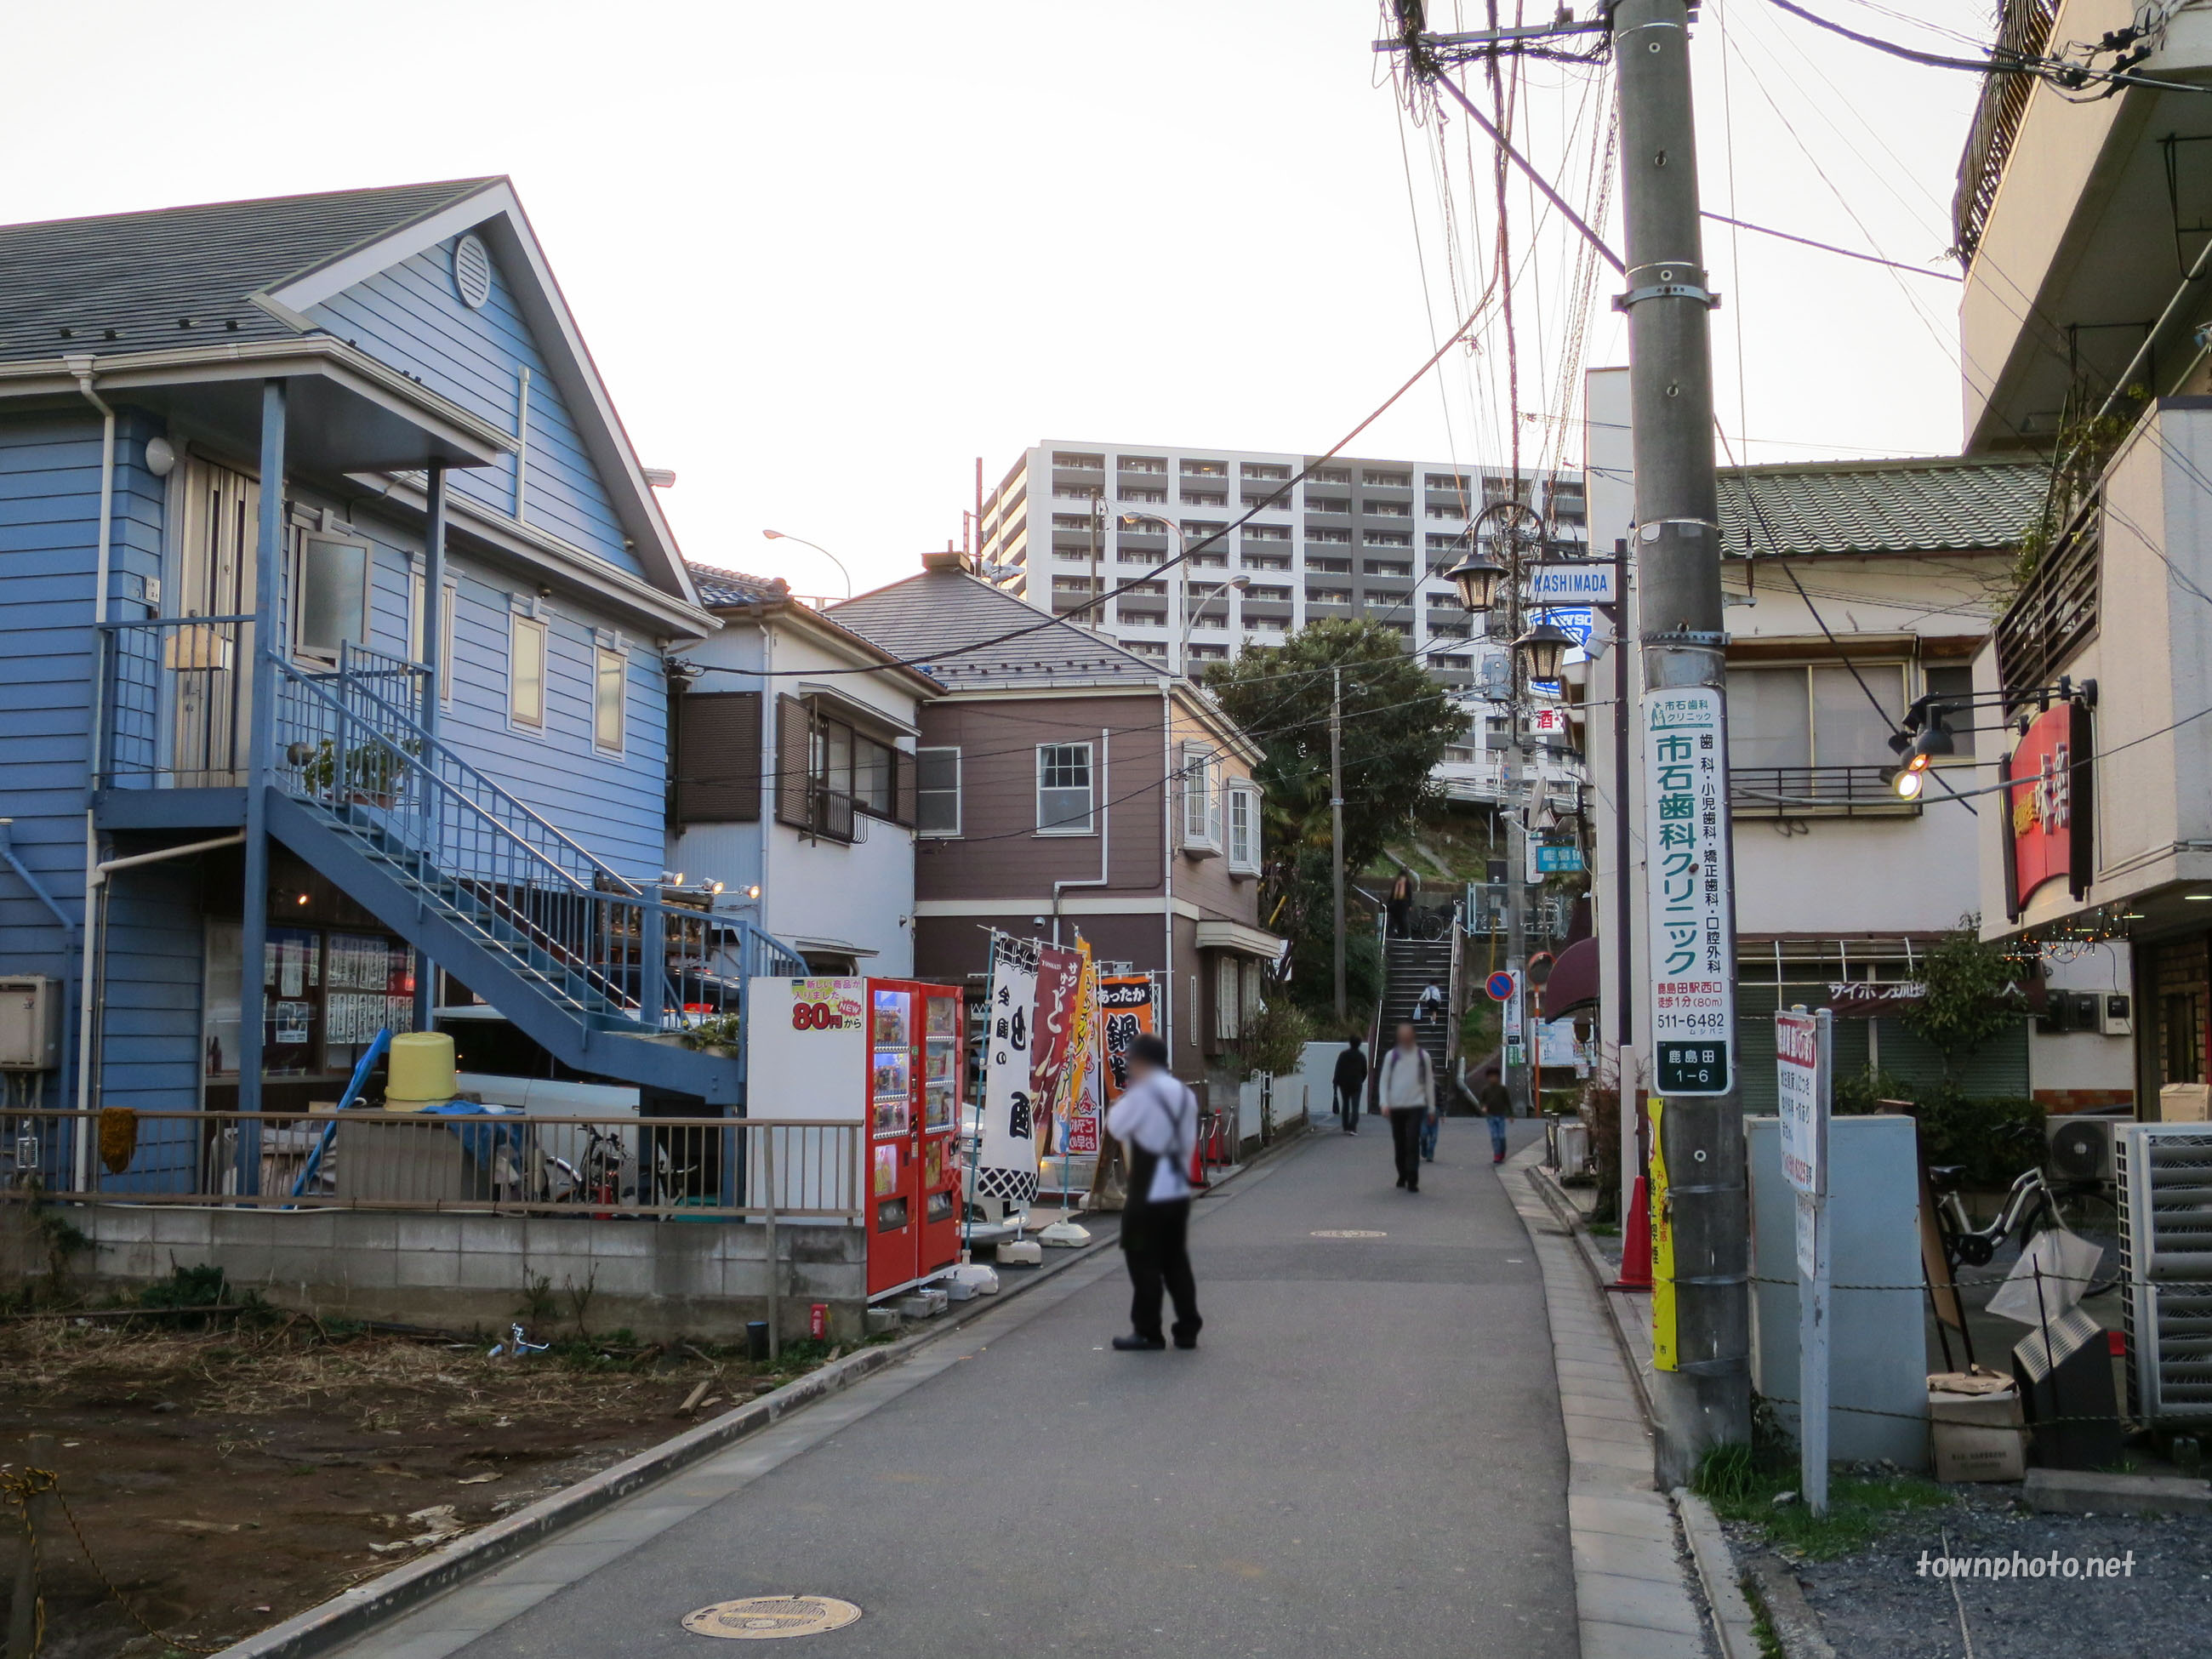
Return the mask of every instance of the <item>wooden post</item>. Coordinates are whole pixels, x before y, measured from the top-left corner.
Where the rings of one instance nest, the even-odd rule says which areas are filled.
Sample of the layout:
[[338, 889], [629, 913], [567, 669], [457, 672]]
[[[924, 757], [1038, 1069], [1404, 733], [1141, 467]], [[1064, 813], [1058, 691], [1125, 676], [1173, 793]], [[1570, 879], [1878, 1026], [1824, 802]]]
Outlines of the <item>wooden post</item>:
[[[23, 1527], [15, 1570], [6, 1651], [8, 1659], [33, 1659], [40, 1634], [38, 1563], [39, 1540], [51, 1534], [54, 1501], [51, 1493], [41, 1492], [25, 1499]], [[34, 1433], [27, 1439], [26, 1470], [52, 1468], [58, 1443], [52, 1435]]]

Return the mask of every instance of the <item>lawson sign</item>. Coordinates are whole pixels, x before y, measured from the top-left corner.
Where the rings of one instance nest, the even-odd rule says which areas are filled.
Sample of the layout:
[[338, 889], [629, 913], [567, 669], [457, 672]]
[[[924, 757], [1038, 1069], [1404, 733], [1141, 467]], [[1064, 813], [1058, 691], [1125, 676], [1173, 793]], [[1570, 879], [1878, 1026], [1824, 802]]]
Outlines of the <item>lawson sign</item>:
[[1539, 606], [1561, 605], [1567, 606], [1611, 604], [1616, 601], [1613, 564], [1609, 561], [1584, 562], [1539, 564], [1529, 570], [1525, 579], [1528, 600]]

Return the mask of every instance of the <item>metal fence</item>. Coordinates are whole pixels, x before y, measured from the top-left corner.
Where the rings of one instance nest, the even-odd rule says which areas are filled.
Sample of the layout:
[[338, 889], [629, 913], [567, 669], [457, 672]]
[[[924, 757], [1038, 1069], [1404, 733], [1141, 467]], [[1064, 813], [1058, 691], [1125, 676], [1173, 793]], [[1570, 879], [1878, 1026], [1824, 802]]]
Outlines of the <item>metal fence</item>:
[[[410, 1114], [360, 1109], [297, 1115], [193, 1110], [149, 1112], [11, 1111], [0, 1120], [0, 1197], [39, 1190], [47, 1200], [165, 1206], [419, 1211], [706, 1220], [827, 1220], [858, 1224], [862, 1216], [861, 1123], [724, 1118]], [[92, 1173], [79, 1179], [78, 1136], [90, 1137], [82, 1164]]]
[[105, 702], [99, 777], [106, 787], [223, 787], [242, 785], [247, 758], [253, 617], [240, 615], [101, 623], [105, 659]]

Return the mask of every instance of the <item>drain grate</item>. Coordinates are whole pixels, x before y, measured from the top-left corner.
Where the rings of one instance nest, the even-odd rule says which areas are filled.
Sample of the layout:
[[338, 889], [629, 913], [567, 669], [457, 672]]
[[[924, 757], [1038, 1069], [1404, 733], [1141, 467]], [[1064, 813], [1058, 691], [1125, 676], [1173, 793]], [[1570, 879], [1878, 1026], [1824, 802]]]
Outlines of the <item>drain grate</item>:
[[1386, 1237], [1387, 1233], [1378, 1231], [1352, 1230], [1316, 1230], [1310, 1235], [1316, 1238], [1334, 1239], [1368, 1239]]
[[680, 1622], [686, 1630], [698, 1635], [725, 1639], [773, 1639], [807, 1636], [842, 1628], [861, 1618], [861, 1608], [851, 1602], [822, 1595], [751, 1596], [715, 1603], [691, 1613]]

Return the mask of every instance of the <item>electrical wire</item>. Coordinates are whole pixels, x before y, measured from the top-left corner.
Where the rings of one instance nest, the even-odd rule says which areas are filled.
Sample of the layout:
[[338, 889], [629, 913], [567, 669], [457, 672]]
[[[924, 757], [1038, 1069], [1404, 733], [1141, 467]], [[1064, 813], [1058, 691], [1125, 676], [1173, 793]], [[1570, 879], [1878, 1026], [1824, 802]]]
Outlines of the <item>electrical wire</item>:
[[[1923, 51], [1851, 29], [1813, 12], [1792, 0], [1770, 0], [1778, 8], [1833, 34], [1899, 58], [1925, 66], [1960, 70], [1984, 75], [2008, 74], [2029, 75], [2063, 90], [2078, 90], [2088, 82], [2103, 82], [2114, 90], [2125, 86], [2196, 93], [2212, 92], [2212, 87], [2137, 76], [2124, 70], [2101, 70], [2062, 58], [2031, 57], [1999, 46], [1980, 59], [1958, 58]], [[2101, 43], [2092, 51], [2121, 50]]]

